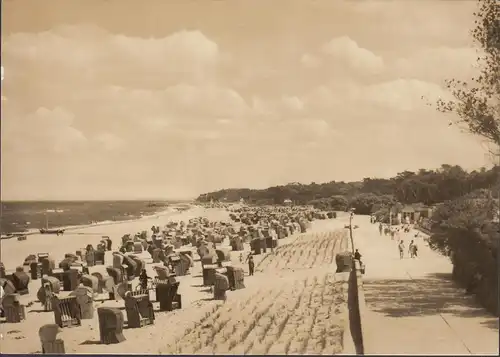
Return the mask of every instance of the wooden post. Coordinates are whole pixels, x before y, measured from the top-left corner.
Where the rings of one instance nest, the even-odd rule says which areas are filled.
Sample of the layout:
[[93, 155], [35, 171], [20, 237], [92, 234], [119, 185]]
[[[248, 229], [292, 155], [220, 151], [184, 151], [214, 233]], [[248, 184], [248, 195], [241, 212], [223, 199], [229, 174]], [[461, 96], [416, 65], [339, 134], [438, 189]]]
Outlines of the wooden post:
[[349, 223], [349, 227], [350, 237], [352, 252], [354, 255], [354, 245], [353, 236], [352, 221], [354, 214], [353, 210], [351, 210], [350, 214]]

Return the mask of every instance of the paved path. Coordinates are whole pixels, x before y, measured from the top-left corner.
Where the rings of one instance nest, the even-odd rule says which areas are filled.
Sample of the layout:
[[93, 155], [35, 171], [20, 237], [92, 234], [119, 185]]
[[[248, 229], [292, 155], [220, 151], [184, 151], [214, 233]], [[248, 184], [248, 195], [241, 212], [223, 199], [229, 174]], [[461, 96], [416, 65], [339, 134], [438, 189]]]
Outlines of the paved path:
[[[377, 225], [369, 224], [369, 218], [364, 216], [356, 216], [353, 222], [361, 227], [354, 230], [354, 243], [362, 255], [362, 260], [366, 266], [366, 273], [364, 277], [364, 288], [368, 311], [362, 318], [365, 335], [365, 354], [498, 354], [499, 342], [498, 319], [488, 314], [473, 301], [472, 297], [465, 294], [464, 290], [457, 287], [450, 280], [452, 267], [448, 258], [439, 255], [428, 248], [422, 238], [416, 238], [419, 250], [419, 258], [410, 259], [405, 251], [405, 259], [400, 259], [396, 241], [387, 236], [380, 236]], [[410, 233], [402, 233], [401, 237], [405, 242], [406, 250], [411, 239], [415, 239], [416, 230]]]

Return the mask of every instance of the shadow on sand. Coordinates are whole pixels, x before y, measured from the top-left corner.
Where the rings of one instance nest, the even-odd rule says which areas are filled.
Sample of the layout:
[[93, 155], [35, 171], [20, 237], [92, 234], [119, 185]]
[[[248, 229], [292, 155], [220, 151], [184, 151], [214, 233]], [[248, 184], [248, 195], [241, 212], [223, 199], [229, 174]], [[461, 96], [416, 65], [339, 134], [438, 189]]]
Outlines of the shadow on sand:
[[100, 341], [92, 340], [87, 340], [82, 342], [81, 341], [80, 345], [100, 345], [101, 343]]
[[191, 287], [201, 288], [205, 286], [206, 285], [200, 284], [193, 284], [195, 285], [191, 285]]
[[475, 302], [472, 295], [468, 295], [451, 280], [451, 274], [434, 273], [425, 278], [410, 280], [403, 279], [399, 280], [366, 280], [362, 282], [367, 306], [373, 311], [381, 313], [391, 317], [400, 317], [434, 315], [441, 313], [446, 314], [453, 314], [459, 317], [481, 317], [487, 319], [482, 324], [490, 328], [498, 330], [498, 319], [488, 313]]

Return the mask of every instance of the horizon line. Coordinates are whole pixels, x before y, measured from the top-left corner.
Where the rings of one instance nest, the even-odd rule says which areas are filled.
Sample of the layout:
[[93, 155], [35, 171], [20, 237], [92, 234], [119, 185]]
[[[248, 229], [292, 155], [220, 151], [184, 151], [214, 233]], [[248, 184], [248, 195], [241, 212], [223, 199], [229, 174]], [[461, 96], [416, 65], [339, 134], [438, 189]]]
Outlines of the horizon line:
[[140, 198], [122, 199], [124, 198], [116, 199], [72, 199], [69, 198], [65, 199], [0, 199], [0, 202], [60, 202], [106, 202], [110, 201], [117, 202], [132, 202], [141, 201], [162, 202], [185, 201], [193, 201], [196, 199], [176, 199], [154, 198]]

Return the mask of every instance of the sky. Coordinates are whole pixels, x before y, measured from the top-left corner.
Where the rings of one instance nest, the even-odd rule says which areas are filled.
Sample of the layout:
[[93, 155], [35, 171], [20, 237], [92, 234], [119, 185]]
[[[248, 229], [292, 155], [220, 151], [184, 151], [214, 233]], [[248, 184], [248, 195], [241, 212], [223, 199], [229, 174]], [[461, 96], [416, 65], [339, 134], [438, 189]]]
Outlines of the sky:
[[3, 200], [44, 199], [94, 199], [189, 198], [205, 192], [232, 187], [262, 188], [278, 184], [360, 180], [366, 177], [390, 177], [401, 171], [440, 167], [442, 163], [461, 165], [468, 170], [492, 164], [482, 141], [447, 124], [457, 118], [437, 112], [429, 103], [449, 98], [444, 82], [446, 78], [469, 79], [478, 71], [475, 62], [477, 54], [468, 31], [473, 28], [475, 1], [403, 0], [272, 0], [4, 0], [2, 11], [2, 65], [4, 69], [1, 109], [1, 195]]

